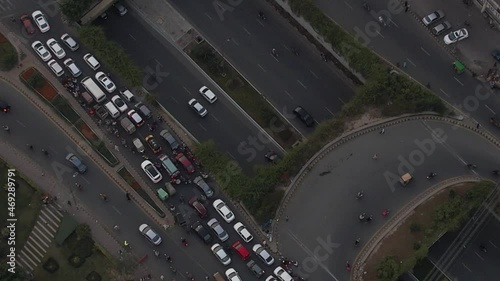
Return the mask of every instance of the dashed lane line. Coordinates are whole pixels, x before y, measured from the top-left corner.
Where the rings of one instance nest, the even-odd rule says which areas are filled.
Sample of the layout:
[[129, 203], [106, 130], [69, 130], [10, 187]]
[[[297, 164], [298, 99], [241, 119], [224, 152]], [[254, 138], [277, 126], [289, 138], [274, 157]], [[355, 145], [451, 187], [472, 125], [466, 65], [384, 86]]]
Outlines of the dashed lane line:
[[431, 56], [430, 53], [429, 53], [422, 47], [419, 48], [423, 51], [423, 52], [429, 56]]
[[454, 78], [461, 86], [465, 86], [464, 85], [458, 78], [454, 77]]

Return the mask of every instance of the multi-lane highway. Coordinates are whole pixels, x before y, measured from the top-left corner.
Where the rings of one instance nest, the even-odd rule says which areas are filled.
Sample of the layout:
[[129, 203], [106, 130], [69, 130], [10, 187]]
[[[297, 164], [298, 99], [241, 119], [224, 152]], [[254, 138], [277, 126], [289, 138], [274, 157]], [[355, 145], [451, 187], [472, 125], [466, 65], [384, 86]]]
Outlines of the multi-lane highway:
[[[228, 1], [229, 8], [224, 10], [208, 1], [181, 1], [173, 0], [173, 4], [197, 29], [208, 41], [215, 45], [218, 49], [277, 109], [283, 115], [299, 130], [306, 134], [312, 132], [293, 116], [292, 111], [297, 105], [301, 105], [311, 113], [313, 117], [319, 121], [332, 118], [344, 103], [348, 102], [354, 93], [351, 83], [345, 76], [330, 63], [325, 63], [321, 58], [320, 53], [287, 22], [273, 11], [264, 1]], [[259, 18], [258, 11], [263, 11], [266, 16], [266, 20]], [[278, 58], [273, 57], [271, 51], [274, 47], [278, 53]], [[294, 55], [292, 49], [299, 51], [299, 56]]]
[[[313, 1], [329, 16], [368, 47], [384, 57], [393, 64], [406, 62], [407, 67], [402, 70], [420, 82], [425, 85], [429, 82], [434, 93], [466, 113], [486, 127], [489, 119], [495, 113], [500, 113], [500, 104], [495, 93], [490, 92], [488, 86], [471, 77], [469, 73], [458, 75], [454, 71], [451, 63], [455, 60], [437, 41], [442, 40], [441, 36], [435, 40], [428, 30], [409, 13], [404, 13], [404, 8], [398, 13], [389, 13], [388, 1], [377, 0], [369, 2], [372, 10], [370, 13], [362, 7], [362, 1], [347, 2], [338, 0], [334, 1], [317, 0]], [[383, 27], [377, 32], [368, 30], [373, 24], [377, 25], [376, 19], [381, 11], [386, 15], [390, 15], [392, 22], [387, 27]], [[496, 136], [500, 138], [500, 131], [492, 127], [488, 127]], [[473, 36], [466, 40], [474, 40]]]

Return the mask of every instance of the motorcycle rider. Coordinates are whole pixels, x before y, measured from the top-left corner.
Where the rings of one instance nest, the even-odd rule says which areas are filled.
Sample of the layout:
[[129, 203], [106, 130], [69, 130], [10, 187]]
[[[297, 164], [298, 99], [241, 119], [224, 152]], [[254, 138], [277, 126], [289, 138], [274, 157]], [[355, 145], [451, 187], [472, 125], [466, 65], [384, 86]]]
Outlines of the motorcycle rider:
[[266, 18], [265, 14], [261, 11], [259, 11], [258, 14], [261, 19], [265, 20]]
[[364, 194], [363, 190], [362, 190], [358, 192], [357, 195], [357, 199], [361, 199], [364, 195]]
[[427, 175], [427, 179], [430, 179], [436, 176], [437, 174], [438, 173], [430, 172], [428, 176]]
[[354, 243], [355, 247], [356, 245], [357, 247], [360, 242], [360, 238], [357, 238]]

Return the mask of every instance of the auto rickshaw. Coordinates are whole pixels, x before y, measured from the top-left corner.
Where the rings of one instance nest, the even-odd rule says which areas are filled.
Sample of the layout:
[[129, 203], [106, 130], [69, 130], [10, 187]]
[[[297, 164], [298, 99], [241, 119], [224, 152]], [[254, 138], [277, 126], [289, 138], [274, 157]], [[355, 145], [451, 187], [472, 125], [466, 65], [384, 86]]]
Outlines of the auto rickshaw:
[[403, 175], [400, 178], [400, 182], [402, 186], [406, 186], [411, 180], [412, 179], [412, 175], [409, 173], [407, 173]]
[[165, 201], [167, 198], [168, 200], [169, 195], [163, 188], [159, 188], [158, 190], [157, 188], [157, 193], [160, 199], [160, 200]]
[[176, 190], [172, 184], [173, 183], [167, 182], [165, 184], [165, 188], [166, 188], [168, 193], [170, 197], [174, 196], [176, 194]]
[[453, 68], [456, 73], [459, 74], [463, 73], [465, 70], [465, 66], [461, 61], [457, 60], [455, 61], [454, 61], [452, 65], [453, 65]]

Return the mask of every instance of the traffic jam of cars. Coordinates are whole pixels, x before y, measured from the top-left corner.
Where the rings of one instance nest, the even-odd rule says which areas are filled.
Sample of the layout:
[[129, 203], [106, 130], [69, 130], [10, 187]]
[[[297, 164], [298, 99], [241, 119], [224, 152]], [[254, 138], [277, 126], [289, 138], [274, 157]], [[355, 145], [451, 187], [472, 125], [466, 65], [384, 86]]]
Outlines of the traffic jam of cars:
[[[264, 266], [273, 266], [275, 261], [265, 245], [257, 243], [253, 244], [254, 237], [244, 224], [236, 220], [236, 216], [223, 199], [215, 198], [215, 192], [207, 183], [209, 176], [202, 171], [202, 166], [187, 146], [180, 142], [168, 128], [160, 128], [164, 121], [162, 117], [153, 118], [153, 113], [145, 103], [138, 100], [131, 90], [124, 88], [119, 89], [108, 73], [104, 72], [98, 59], [93, 54], [82, 51], [77, 41], [68, 34], [62, 34], [59, 41], [51, 37], [45, 41], [37, 40], [31, 44], [35, 53], [47, 66], [99, 126], [104, 129], [111, 137], [115, 137], [121, 141], [122, 146], [138, 157], [142, 158], [140, 166], [147, 178], [155, 185], [158, 197], [169, 207], [180, 226], [195, 232], [202, 242], [208, 245], [215, 258], [224, 266], [229, 266], [233, 261], [230, 256], [234, 253], [243, 261], [250, 272], [259, 279], [266, 274]], [[187, 203], [196, 215], [194, 220], [188, 214], [180, 212], [171, 199], [177, 192], [176, 186], [194, 184], [199, 193], [189, 197]], [[282, 258], [283, 266], [278, 266], [265, 280], [279, 280], [286, 281], [293, 280], [289, 261]], [[162, 242], [161, 235], [149, 224], [140, 224], [139, 233], [154, 246], [159, 246]], [[50, 34], [50, 26], [44, 14], [36, 10], [32, 15], [32, 19], [42, 34]], [[75, 169], [77, 173], [83, 174], [87, 172], [87, 167], [77, 155], [70, 153], [65, 158]], [[310, 128], [316, 122], [306, 110], [299, 106], [294, 110], [294, 114]], [[209, 112], [197, 99], [193, 98], [188, 101], [188, 106], [200, 117], [205, 117]], [[210, 104], [214, 104], [218, 98], [206, 85], [199, 88], [199, 95]], [[27, 33], [32, 34], [36, 32], [29, 15], [22, 15], [21, 21]], [[86, 71], [73, 59], [81, 50], [84, 54], [81, 59], [95, 74], [87, 76]], [[243, 280], [234, 268], [229, 268], [223, 273], [230, 281]], [[229, 243], [229, 233], [225, 228], [231, 225], [239, 240]], [[279, 155], [271, 151], [266, 154], [266, 159], [271, 163], [279, 160]], [[185, 204], [184, 194], [178, 194], [178, 204]], [[220, 216], [220, 220], [209, 213], [211, 207]], [[147, 126], [147, 133], [141, 136], [138, 131]], [[2, 110], [9, 110], [10, 106], [2, 103]], [[220, 272], [213, 275], [216, 280]], [[248, 248], [253, 252], [254, 260]], [[114, 149], [119, 150], [117, 144]]]

